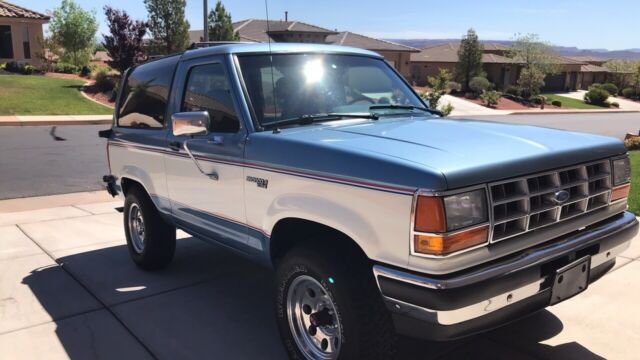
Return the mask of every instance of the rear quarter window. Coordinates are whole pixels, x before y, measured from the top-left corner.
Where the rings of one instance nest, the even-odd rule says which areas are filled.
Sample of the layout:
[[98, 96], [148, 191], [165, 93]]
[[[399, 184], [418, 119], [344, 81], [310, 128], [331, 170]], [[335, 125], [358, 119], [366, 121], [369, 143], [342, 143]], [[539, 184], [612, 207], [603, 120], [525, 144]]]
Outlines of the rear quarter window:
[[121, 96], [120, 105], [118, 112], [118, 126], [122, 127], [143, 128], [163, 128], [165, 123], [165, 117], [169, 94], [172, 81], [179, 57], [177, 56], [172, 56], [141, 65], [133, 69], [128, 77]]

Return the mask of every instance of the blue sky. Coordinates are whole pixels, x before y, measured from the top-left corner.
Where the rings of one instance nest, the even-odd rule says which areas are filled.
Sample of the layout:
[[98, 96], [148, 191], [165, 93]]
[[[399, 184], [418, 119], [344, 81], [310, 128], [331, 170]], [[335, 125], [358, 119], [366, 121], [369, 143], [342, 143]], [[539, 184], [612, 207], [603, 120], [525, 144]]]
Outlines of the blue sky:
[[[332, 29], [347, 30], [384, 38], [459, 38], [470, 27], [474, 27], [482, 39], [509, 40], [517, 33], [537, 33], [543, 39], [558, 45], [615, 50], [640, 47], [638, 27], [640, 16], [640, 0], [610, 0], [606, 1], [582, 0], [529, 0], [525, 1], [509, 0], [442, 0], [438, 1], [416, 0], [391, 1], [387, 0], [328, 0], [314, 1], [292, 0], [269, 0], [270, 19], [283, 19], [285, 10], [289, 10], [289, 18], [306, 22]], [[101, 6], [107, 3], [115, 7], [125, 9], [136, 18], [146, 18], [146, 11], [142, 0], [75, 0], [86, 8], [96, 10], [100, 24], [100, 33], [107, 32]], [[225, 0], [224, 4], [235, 20], [265, 17], [264, 0]], [[193, 29], [202, 29], [202, 0], [187, 0], [186, 15]], [[7, 0], [32, 9], [42, 11], [49, 10], [58, 5], [61, 0]], [[209, 0], [209, 6], [213, 7], [216, 0]]]

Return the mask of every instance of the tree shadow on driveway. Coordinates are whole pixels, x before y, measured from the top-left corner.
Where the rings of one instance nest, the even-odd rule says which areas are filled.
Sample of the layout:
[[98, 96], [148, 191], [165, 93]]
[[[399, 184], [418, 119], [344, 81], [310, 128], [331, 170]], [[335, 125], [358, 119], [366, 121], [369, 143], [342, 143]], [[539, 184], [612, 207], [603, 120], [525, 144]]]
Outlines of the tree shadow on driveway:
[[[56, 321], [56, 335], [71, 359], [99, 358], [141, 358], [149, 355], [162, 359], [286, 359], [286, 354], [281, 344], [273, 313], [274, 281], [272, 272], [232, 253], [225, 249], [207, 244], [193, 238], [179, 239], [174, 261], [167, 269], [157, 272], [142, 271], [134, 266], [124, 245], [102, 248], [59, 257], [57, 262], [100, 303], [103, 309], [80, 313], [60, 319], [55, 318], [61, 295], [50, 290], [55, 268], [45, 268], [33, 272], [23, 279], [40, 303]], [[457, 341], [441, 343], [404, 338], [400, 341], [399, 359], [503, 359], [528, 358], [569, 359], [602, 359], [579, 344], [574, 342], [553, 347], [538, 343], [557, 334], [563, 329], [561, 321], [549, 312], [542, 311], [526, 319], [489, 333]], [[69, 294], [63, 301], [75, 303], [77, 295]]]

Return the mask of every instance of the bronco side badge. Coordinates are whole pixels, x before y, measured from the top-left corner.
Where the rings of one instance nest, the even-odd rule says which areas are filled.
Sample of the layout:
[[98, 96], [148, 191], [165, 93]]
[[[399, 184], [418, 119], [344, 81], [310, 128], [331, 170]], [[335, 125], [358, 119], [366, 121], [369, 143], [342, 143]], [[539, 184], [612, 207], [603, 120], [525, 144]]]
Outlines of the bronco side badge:
[[256, 183], [258, 187], [267, 189], [266, 188], [268, 187], [268, 181], [267, 179], [259, 178], [251, 176], [247, 176], [246, 180], [250, 182], [252, 182]]

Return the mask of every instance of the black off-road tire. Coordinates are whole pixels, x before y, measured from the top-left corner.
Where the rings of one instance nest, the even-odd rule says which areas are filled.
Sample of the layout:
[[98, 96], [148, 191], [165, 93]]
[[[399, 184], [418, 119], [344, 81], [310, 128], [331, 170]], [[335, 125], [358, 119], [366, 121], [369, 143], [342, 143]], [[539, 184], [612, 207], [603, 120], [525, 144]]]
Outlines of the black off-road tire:
[[[130, 189], [126, 195], [123, 214], [125, 232], [128, 249], [132, 259], [137, 266], [146, 270], [157, 270], [166, 267], [172, 260], [175, 252], [176, 242], [176, 228], [163, 220], [153, 202], [144, 190], [137, 186]], [[144, 222], [145, 234], [144, 246], [141, 252], [136, 249], [132, 241], [132, 236], [130, 232], [129, 222], [130, 210], [136, 206], [139, 208]]]
[[290, 327], [287, 312], [287, 295], [293, 280], [302, 275], [310, 276], [320, 283], [333, 302], [341, 325], [342, 339], [338, 356], [339, 360], [361, 359], [374, 360], [389, 360], [395, 358], [397, 338], [389, 310], [384, 305], [373, 275], [370, 261], [352, 251], [333, 248], [329, 249], [320, 242], [309, 242], [291, 250], [277, 264], [276, 316], [282, 340], [291, 359], [307, 360], [305, 356], [298, 348]]

